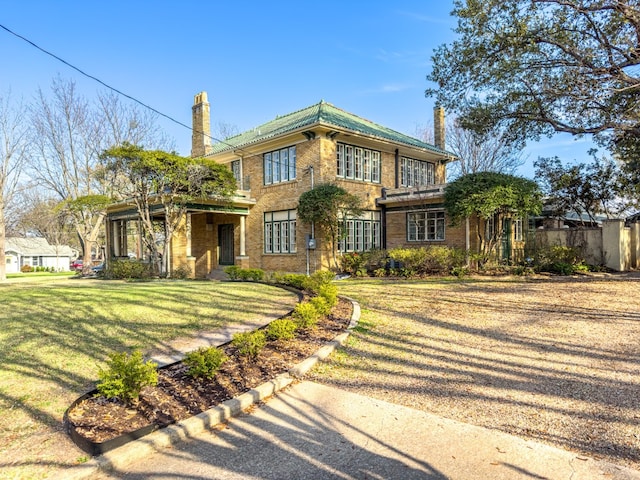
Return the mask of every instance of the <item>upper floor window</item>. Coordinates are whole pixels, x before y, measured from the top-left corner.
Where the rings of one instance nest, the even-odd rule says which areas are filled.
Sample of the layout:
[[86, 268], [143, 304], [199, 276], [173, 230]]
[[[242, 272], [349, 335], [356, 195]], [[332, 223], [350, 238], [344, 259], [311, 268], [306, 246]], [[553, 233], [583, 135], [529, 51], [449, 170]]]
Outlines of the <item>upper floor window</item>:
[[281, 149], [263, 154], [264, 172], [264, 185], [268, 185], [278, 183], [294, 180], [296, 177], [296, 146]]
[[238, 188], [242, 189], [241, 172], [241, 167], [240, 160], [235, 160], [231, 162], [231, 169], [238, 186]]
[[340, 143], [337, 143], [337, 176], [344, 178], [369, 182], [380, 183], [380, 152], [368, 149]]
[[435, 167], [433, 163], [414, 159], [406, 157], [401, 157], [400, 163], [401, 175], [401, 185], [405, 187], [411, 187], [429, 185], [435, 183]]
[[443, 210], [427, 210], [429, 211], [413, 212], [407, 213], [407, 241], [438, 241], [445, 240], [445, 214]]

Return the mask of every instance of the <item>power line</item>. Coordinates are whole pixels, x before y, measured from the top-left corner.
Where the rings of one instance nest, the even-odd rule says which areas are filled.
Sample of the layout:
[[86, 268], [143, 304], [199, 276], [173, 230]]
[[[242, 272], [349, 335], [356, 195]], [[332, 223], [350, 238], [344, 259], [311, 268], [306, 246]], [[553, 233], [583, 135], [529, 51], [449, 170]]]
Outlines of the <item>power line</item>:
[[109, 85], [95, 76], [89, 74], [53, 53], [45, 49], [23, 36], [13, 31], [0, 23], [0, 27], [9, 33], [22, 40], [44, 53], [50, 56], [60, 62], [75, 70], [84, 76], [95, 81], [110, 90], [122, 96], [131, 100], [136, 103], [173, 122], [195, 133], [203, 135], [217, 142], [223, 143], [237, 150], [238, 147], [216, 138], [204, 132], [198, 131], [174, 118], [127, 94], [116, 88]]

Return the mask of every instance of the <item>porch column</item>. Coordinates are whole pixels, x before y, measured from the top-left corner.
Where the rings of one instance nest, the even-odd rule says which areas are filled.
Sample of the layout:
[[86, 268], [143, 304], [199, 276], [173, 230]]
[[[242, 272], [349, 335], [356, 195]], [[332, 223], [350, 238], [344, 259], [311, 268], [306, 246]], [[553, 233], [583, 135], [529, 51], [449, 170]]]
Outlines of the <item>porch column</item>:
[[245, 258], [246, 254], [246, 225], [245, 227], [246, 221], [246, 216], [242, 215], [240, 217], [240, 256]]
[[186, 259], [188, 268], [190, 272], [189, 277], [191, 278], [195, 278], [196, 260], [192, 255], [192, 214], [187, 212], [185, 221], [186, 239]]
[[192, 222], [191, 213], [187, 213], [186, 216], [186, 254], [187, 258], [192, 257]]

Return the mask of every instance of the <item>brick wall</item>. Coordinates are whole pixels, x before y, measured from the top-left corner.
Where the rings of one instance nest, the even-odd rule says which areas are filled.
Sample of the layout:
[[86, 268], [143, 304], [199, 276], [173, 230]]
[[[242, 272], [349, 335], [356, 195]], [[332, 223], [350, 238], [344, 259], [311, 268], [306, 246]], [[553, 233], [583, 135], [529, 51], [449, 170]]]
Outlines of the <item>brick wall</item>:
[[[264, 213], [268, 212], [297, 209], [299, 195], [311, 189], [311, 175], [309, 167], [313, 167], [313, 177], [315, 186], [327, 182], [333, 182], [360, 198], [365, 210], [380, 210], [375, 203], [376, 198], [382, 197], [382, 187], [395, 188], [395, 149], [381, 150], [381, 184], [336, 178], [336, 141], [321, 135], [306, 141], [302, 135], [297, 135], [288, 141], [274, 142], [267, 147], [243, 156], [242, 167], [243, 178], [249, 182], [244, 188], [249, 189], [256, 202], [246, 219], [246, 259], [237, 259], [237, 263], [270, 271], [305, 272], [307, 268], [306, 236], [311, 234], [311, 227], [297, 220], [296, 239], [297, 254], [264, 254]], [[235, 247], [236, 256], [240, 254], [240, 216], [215, 214], [212, 225], [206, 223], [206, 214], [193, 213], [192, 218], [192, 259], [196, 277], [203, 277], [218, 266], [218, 225], [225, 223], [234, 223]], [[264, 185], [263, 172], [263, 153], [296, 145], [296, 180], [270, 185]], [[322, 231], [317, 228], [315, 233], [317, 249], [309, 251], [309, 270], [326, 269], [334, 266], [331, 248]], [[388, 247], [406, 245], [406, 212], [394, 212], [387, 216]], [[465, 248], [464, 226], [456, 229], [447, 227], [445, 243]], [[174, 243], [174, 265], [179, 265], [188, 261], [184, 252], [180, 258], [180, 248], [183, 252], [186, 245], [184, 239]], [[444, 181], [444, 166], [436, 164], [436, 182]], [[367, 147], [355, 140], [342, 139], [346, 143]]]

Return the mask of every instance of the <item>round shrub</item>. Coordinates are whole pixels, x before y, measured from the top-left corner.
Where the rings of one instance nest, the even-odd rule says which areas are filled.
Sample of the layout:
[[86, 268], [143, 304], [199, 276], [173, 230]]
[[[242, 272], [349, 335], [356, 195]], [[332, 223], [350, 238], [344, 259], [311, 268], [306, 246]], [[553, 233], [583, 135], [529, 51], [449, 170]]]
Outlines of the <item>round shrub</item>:
[[238, 333], [234, 334], [232, 340], [232, 345], [237, 348], [238, 353], [242, 356], [245, 356], [255, 360], [266, 344], [266, 336], [265, 332], [261, 330], [256, 330], [258, 331]]
[[203, 377], [209, 379], [213, 379], [223, 363], [228, 359], [221, 350], [215, 347], [203, 347], [188, 353], [183, 360], [183, 363], [189, 367], [187, 372], [190, 376], [197, 377]]
[[330, 308], [336, 305], [338, 301], [338, 290], [336, 286], [332, 284], [324, 284], [319, 287], [318, 292], [318, 296], [323, 297], [327, 302]]
[[144, 362], [141, 351], [136, 350], [129, 356], [126, 352], [110, 354], [106, 369], [99, 369], [98, 375], [100, 380], [97, 386], [98, 392], [108, 398], [118, 398], [126, 403], [130, 403], [138, 399], [140, 392], [145, 386], [156, 385], [158, 381], [157, 364], [151, 361]]
[[321, 296], [317, 296], [310, 299], [309, 301], [315, 308], [320, 315], [328, 315], [331, 311], [331, 307], [328, 302], [326, 298]]
[[312, 328], [316, 325], [319, 315], [319, 314], [314, 305], [308, 302], [304, 302], [296, 305], [292, 315], [297, 326], [299, 328], [303, 330]]
[[291, 340], [295, 338], [295, 333], [297, 326], [295, 322], [290, 319], [278, 319], [270, 323], [266, 330], [266, 335], [269, 340]]

